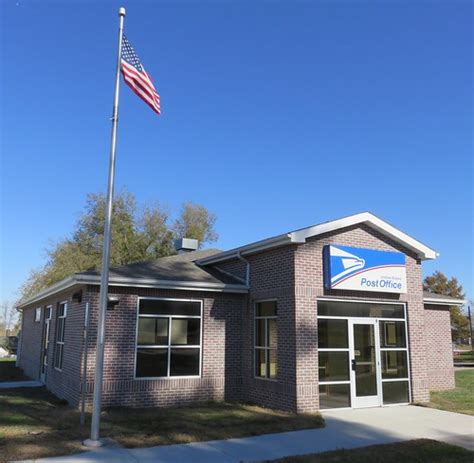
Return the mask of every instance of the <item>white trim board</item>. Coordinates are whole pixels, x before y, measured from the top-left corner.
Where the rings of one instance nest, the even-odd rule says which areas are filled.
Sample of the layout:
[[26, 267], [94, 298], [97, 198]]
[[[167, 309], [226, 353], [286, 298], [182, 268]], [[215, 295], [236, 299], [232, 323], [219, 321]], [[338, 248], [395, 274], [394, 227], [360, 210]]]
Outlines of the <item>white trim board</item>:
[[291, 244], [303, 244], [309, 238], [355, 225], [365, 224], [375, 230], [412, 251], [422, 260], [434, 259], [439, 255], [436, 251], [432, 249], [381, 219], [369, 212], [363, 212], [343, 218], [304, 228], [246, 245], [201, 259], [195, 261], [199, 265], [207, 265], [235, 258], [239, 255], [247, 255], [273, 248]]

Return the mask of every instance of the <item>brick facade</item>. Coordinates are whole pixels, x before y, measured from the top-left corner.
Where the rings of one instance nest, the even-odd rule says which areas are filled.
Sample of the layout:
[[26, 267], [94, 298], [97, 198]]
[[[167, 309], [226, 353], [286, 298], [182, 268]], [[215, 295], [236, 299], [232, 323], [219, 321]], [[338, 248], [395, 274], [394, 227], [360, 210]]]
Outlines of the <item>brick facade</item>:
[[429, 305], [425, 307], [424, 315], [425, 317], [425, 334], [427, 354], [427, 368], [429, 389], [437, 391], [455, 388], [453, 359], [451, 341], [451, 325], [449, 308], [443, 306]]
[[[311, 238], [304, 244], [293, 244], [247, 256], [250, 267], [250, 289], [248, 295], [190, 290], [166, 290], [129, 287], [112, 287], [109, 294], [119, 296], [120, 303], [107, 313], [103, 405], [152, 406], [183, 405], [194, 401], [217, 400], [243, 400], [274, 408], [300, 412], [311, 412], [319, 409], [317, 307], [317, 299], [324, 296], [358, 300], [399, 301], [406, 303], [410, 356], [412, 401], [421, 402], [429, 400], [429, 389], [447, 389], [454, 385], [449, 332], [449, 312], [425, 307], [423, 303], [421, 263], [413, 253], [365, 225], [358, 225]], [[98, 305], [98, 286], [85, 286], [81, 303], [71, 302], [71, 293], [59, 295], [24, 308], [20, 365], [31, 378], [39, 379], [44, 311], [40, 323], [34, 323], [34, 307], [52, 304], [51, 339], [46, 385], [52, 392], [76, 406], [80, 401], [84, 355], [83, 331], [85, 308], [88, 302], [91, 315], [88, 329], [87, 356], [86, 401], [90, 406], [93, 393]], [[138, 297], [156, 297], [199, 300], [203, 301], [202, 336], [202, 373], [200, 377], [186, 378], [134, 379]], [[369, 293], [325, 290], [323, 283], [323, 246], [337, 244], [406, 253], [407, 294]], [[256, 378], [254, 360], [254, 311], [255, 301], [276, 298], [278, 306], [278, 374], [276, 380]], [[53, 366], [55, 343], [57, 302], [68, 299], [63, 370], [58, 372]], [[221, 270], [245, 280], [246, 264], [242, 260], [234, 259], [214, 265]]]

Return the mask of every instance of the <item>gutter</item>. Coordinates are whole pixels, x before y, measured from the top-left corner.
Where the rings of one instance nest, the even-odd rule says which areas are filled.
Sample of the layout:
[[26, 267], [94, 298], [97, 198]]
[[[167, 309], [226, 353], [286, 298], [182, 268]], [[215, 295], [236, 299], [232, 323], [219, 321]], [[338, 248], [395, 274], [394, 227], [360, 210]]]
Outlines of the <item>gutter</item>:
[[467, 301], [463, 299], [448, 299], [438, 298], [424, 297], [422, 301], [426, 304], [434, 305], [453, 306], [460, 306], [464, 305]]
[[294, 243], [302, 243], [305, 241], [300, 241], [294, 237], [292, 233], [286, 233], [288, 234], [279, 235], [275, 237], [263, 240], [247, 245], [246, 245], [227, 251], [201, 259], [195, 261], [197, 265], [203, 266], [228, 260], [234, 258], [240, 258], [246, 255], [252, 254], [266, 250]]
[[[109, 277], [109, 286], [131, 286], [141, 288], [151, 288], [162, 289], [185, 290], [218, 292], [239, 293], [248, 293], [248, 285], [199, 282], [135, 278], [117, 277]], [[53, 295], [59, 292], [67, 290], [75, 286], [82, 285], [100, 285], [100, 275], [89, 275], [75, 274], [55, 284], [18, 304], [18, 309], [22, 309], [27, 306]]]

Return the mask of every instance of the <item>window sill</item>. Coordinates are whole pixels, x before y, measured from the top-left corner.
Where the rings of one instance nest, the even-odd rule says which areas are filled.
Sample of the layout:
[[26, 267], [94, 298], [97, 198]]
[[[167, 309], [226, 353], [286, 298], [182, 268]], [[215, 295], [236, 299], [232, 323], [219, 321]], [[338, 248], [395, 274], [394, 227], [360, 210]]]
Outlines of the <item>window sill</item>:
[[199, 379], [203, 377], [200, 375], [192, 375], [190, 376], [176, 376], [156, 377], [134, 377], [133, 379], [137, 381], [150, 380], [161, 380], [168, 381], [176, 379]]
[[278, 383], [278, 378], [268, 378], [264, 377], [254, 376], [254, 379], [260, 380], [268, 382]]

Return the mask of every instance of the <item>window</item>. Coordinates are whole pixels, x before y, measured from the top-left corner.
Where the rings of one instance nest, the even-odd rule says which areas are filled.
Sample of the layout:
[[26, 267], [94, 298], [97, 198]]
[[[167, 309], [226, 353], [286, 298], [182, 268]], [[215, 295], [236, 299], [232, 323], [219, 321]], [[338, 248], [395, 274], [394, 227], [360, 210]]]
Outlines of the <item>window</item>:
[[318, 371], [319, 375], [320, 409], [350, 407], [350, 390], [349, 349], [348, 322], [344, 319], [324, 319], [320, 318], [318, 321], [318, 354], [319, 360]]
[[274, 379], [277, 377], [277, 358], [278, 336], [277, 313], [277, 302], [273, 300], [271, 301], [261, 301], [256, 303], [255, 308], [255, 377]]
[[55, 347], [54, 368], [58, 370], [62, 370], [63, 362], [63, 358], [65, 339], [65, 328], [67, 312], [67, 302], [62, 302], [58, 304], [55, 342], [56, 346]]
[[136, 378], [144, 378], [190, 376], [200, 376], [202, 312], [200, 301], [161, 299], [140, 299], [139, 304], [137, 335], [136, 364]]
[[35, 317], [34, 321], [36, 322], [40, 322], [41, 318], [41, 308], [36, 308], [35, 311]]

